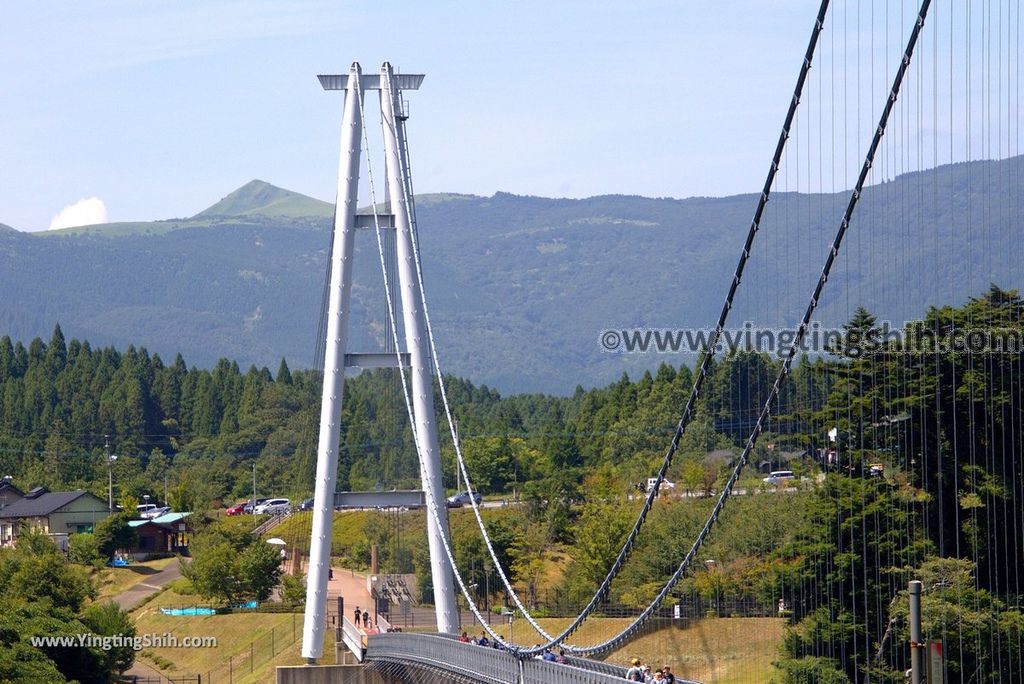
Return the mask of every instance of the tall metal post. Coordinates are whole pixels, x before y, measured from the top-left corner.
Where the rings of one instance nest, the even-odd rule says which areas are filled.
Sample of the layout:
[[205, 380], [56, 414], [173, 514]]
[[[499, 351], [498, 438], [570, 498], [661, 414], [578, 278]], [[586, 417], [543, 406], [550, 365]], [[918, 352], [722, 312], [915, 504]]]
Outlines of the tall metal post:
[[311, 663], [321, 656], [326, 619], [325, 613], [330, 562], [332, 518], [338, 456], [340, 410], [343, 401], [345, 359], [351, 291], [354, 236], [358, 195], [358, 182], [362, 131], [360, 69], [358, 63], [353, 63], [347, 83], [341, 134], [337, 197], [329, 286], [329, 297], [324, 365], [324, 387], [320, 421], [311, 541], [303, 635], [302, 656]]
[[421, 478], [428, 503], [442, 513], [439, 526], [432, 515], [427, 516], [432, 578], [438, 631], [442, 633], [458, 633], [459, 620], [452, 571], [442, 544], [448, 533], [438, 438], [433, 403], [433, 386], [429, 351], [421, 302], [421, 294], [414, 261], [411, 221], [402, 164], [405, 157], [404, 138], [402, 131], [400, 94], [395, 85], [390, 63], [382, 66], [380, 80], [388, 190], [397, 233], [396, 240], [403, 320], [407, 347], [410, 356], [412, 393], [416, 435], [420, 451]]
[[909, 582], [909, 604], [910, 638], [911, 684], [922, 684], [922, 654], [923, 646], [922, 642], [921, 605], [922, 582], [914, 580]]
[[109, 436], [105, 434], [105, 440], [106, 462], [108, 470], [108, 508], [112, 513], [114, 510], [113, 503], [112, 501], [113, 487], [112, 470], [113, 462], [117, 460], [117, 456], [111, 454], [110, 449]]

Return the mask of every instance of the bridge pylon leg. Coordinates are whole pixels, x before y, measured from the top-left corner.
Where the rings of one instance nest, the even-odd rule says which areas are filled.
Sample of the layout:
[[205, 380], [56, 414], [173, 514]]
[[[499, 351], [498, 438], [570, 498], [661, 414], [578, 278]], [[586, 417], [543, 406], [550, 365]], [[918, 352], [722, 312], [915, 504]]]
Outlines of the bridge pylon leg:
[[315, 662], [322, 654], [326, 615], [327, 586], [331, 559], [331, 532], [338, 457], [340, 415], [344, 392], [344, 361], [347, 341], [350, 304], [362, 129], [362, 89], [358, 87], [361, 71], [357, 62], [350, 69], [341, 130], [341, 157], [339, 163], [337, 201], [333, 230], [333, 245], [330, 257], [329, 295], [324, 367], [324, 382], [319, 431], [311, 540], [303, 634], [302, 655], [308, 662]]
[[402, 160], [406, 158], [400, 92], [395, 88], [390, 64], [384, 63], [380, 74], [385, 154], [389, 195], [397, 236], [398, 275], [406, 343], [410, 357], [413, 409], [420, 461], [422, 483], [428, 505], [441, 512], [439, 526], [433, 515], [427, 515], [428, 535], [438, 632], [458, 633], [459, 619], [452, 571], [443, 546], [443, 539], [448, 538], [446, 501], [444, 495], [439, 444], [433, 400], [432, 366], [422, 306], [420, 284], [416, 272], [411, 215], [407, 193], [409, 183]]

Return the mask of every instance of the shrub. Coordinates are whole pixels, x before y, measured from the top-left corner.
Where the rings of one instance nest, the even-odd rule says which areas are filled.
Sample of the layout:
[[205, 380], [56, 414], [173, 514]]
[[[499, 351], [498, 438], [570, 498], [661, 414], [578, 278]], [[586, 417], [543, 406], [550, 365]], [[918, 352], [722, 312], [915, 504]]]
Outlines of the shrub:
[[284, 602], [291, 605], [297, 605], [303, 603], [305, 599], [306, 587], [302, 578], [291, 575], [285, 575], [281, 577], [281, 595]]
[[71, 534], [68, 540], [69, 544], [68, 557], [70, 562], [86, 566], [101, 567], [104, 565], [104, 559], [100, 551], [99, 543], [94, 534], [89, 533]]

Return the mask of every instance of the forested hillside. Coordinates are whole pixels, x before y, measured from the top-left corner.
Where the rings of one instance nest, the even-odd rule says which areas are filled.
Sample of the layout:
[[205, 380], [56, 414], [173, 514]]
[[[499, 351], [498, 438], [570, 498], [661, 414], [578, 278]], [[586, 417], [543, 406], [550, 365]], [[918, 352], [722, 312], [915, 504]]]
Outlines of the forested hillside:
[[[717, 562], [714, 574], [696, 572], [680, 589], [772, 604], [782, 597], [793, 619], [782, 664], [790, 681], [845, 681], [868, 669], [887, 676], [906, 666], [891, 623], [903, 604], [896, 600], [910, 575], [928, 578], [942, 589], [927, 598], [937, 606], [929, 630], [965, 642], [956, 667], [987, 668], [993, 658], [1016, 657], [1024, 619], [1019, 611], [1021, 547], [1009, 539], [1024, 522], [1021, 427], [1024, 423], [1024, 365], [1020, 351], [903, 348], [884, 340], [870, 311], [856, 310], [829, 360], [803, 361], [789, 377], [749, 467], [787, 468], [806, 478], [798, 493], [732, 503], [703, 553]], [[254, 464], [261, 493], [306, 496], [311, 490], [320, 379], [314, 371], [292, 372], [282, 359], [276, 371], [222, 360], [211, 370], [189, 367], [180, 355], [170, 364], [140, 348], [93, 348], [87, 341], [65, 340], [59, 326], [50, 339], [24, 345], [0, 338], [0, 468], [20, 486], [87, 487], [102, 495], [106, 486], [105, 435], [120, 458], [114, 463], [115, 496], [127, 500], [148, 494], [199, 510], [249, 495]], [[459, 378], [447, 380], [470, 472], [481, 491], [524, 500], [524, 523], [497, 532], [519, 582], [535, 587], [548, 554], [559, 548], [572, 560], [558, 589], [565, 600], [582, 600], [614, 556], [639, 502], [626, 498], [660, 463], [693, 378], [690, 368], [663, 365], [653, 373], [564, 397], [535, 394], [507, 396]], [[612, 600], [640, 605], [649, 600], [694, 535], [711, 503], [699, 498], [720, 488], [775, 377], [778, 360], [746, 351], [716, 361], [695, 418], [681, 442], [668, 478], [698, 499], [657, 506], [637, 554], [612, 589]], [[416, 486], [418, 471], [407, 430], [401, 391], [393, 371], [377, 371], [347, 379], [338, 487]], [[968, 330], [1024, 335], [1024, 305], [1017, 292], [992, 288], [963, 307], [926, 311], [921, 325], [942, 341]], [[478, 574], [486, 567], [479, 542], [458, 549]], [[740, 482], [746, 497], [770, 495], [754, 473]], [[450, 440], [442, 438], [447, 485], [455, 485]], [[387, 548], [389, 527], [378, 525], [370, 536]], [[742, 522], [749, 515], [770, 515], [752, 527]]]
[[[578, 383], [588, 388], [611, 383], [625, 369], [635, 375], [665, 363], [693, 365], [694, 355], [608, 354], [597, 343], [602, 330], [633, 326], [708, 327], [716, 318], [757, 200], [754, 195], [683, 199], [604, 196], [578, 200], [498, 195], [427, 195], [416, 200], [426, 287], [444, 369], [507, 392], [539, 391], [567, 395]], [[192, 363], [211, 369], [221, 357], [272, 368], [285, 356], [297, 367], [312, 367], [330, 227], [330, 204], [254, 181], [192, 218], [132, 224], [114, 224], [36, 234], [1, 230], [0, 329], [26, 344], [35, 336], [46, 338], [58, 320], [69, 335], [100, 345], [140, 345], [169, 359], [180, 352]], [[1019, 270], [999, 247], [1024, 214], [1015, 185], [1024, 157], [1002, 161], [959, 164], [904, 176], [867, 188], [851, 230], [849, 258], [841, 263], [841, 290], [883, 319], [901, 324], [933, 305], [961, 304], [990, 280], [1019, 288]], [[785, 193], [785, 182], [772, 198], [732, 323], [737, 326], [748, 320], [767, 326], [791, 325], [803, 306], [847, 196]], [[360, 230], [356, 247], [352, 351], [379, 350], [386, 317], [374, 235]], [[849, 302], [826, 295], [819, 312], [823, 323], [842, 324], [849, 312]], [[939, 237], [958, 247], [952, 260]]]

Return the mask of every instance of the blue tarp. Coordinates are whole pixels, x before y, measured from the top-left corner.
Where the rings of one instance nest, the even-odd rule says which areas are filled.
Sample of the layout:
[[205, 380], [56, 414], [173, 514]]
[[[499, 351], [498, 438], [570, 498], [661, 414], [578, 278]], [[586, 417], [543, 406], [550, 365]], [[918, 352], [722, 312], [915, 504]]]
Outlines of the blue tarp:
[[[210, 607], [200, 607], [174, 608], [162, 607], [160, 610], [164, 615], [177, 616], [212, 615], [217, 613], [217, 609]], [[258, 602], [254, 600], [238, 604], [234, 604], [228, 607], [231, 610], [253, 610], [258, 608]]]

